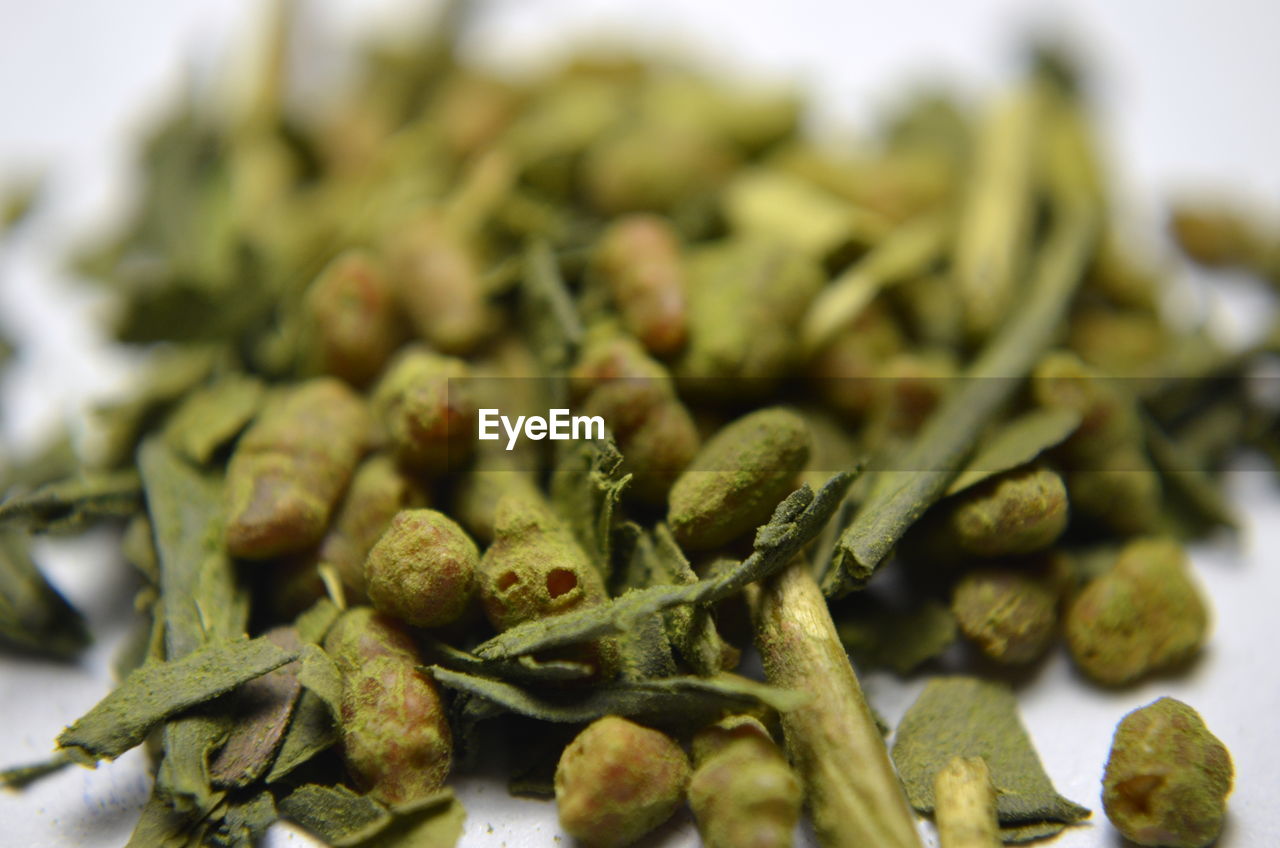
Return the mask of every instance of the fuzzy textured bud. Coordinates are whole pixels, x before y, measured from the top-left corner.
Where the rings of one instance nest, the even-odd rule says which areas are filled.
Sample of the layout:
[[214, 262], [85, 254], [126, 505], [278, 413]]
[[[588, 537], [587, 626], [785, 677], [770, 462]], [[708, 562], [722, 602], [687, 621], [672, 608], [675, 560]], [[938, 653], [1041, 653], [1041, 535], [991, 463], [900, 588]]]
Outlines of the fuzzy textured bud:
[[595, 250], [593, 266], [606, 284], [616, 304], [625, 327], [653, 354], [663, 357], [677, 352], [685, 343], [688, 305], [687, 287], [678, 237], [672, 225], [665, 219], [655, 215], [637, 214], [620, 218], [606, 230]]
[[297, 552], [317, 543], [324, 533], [333, 510], [369, 441], [370, 421], [364, 402], [339, 380], [320, 377], [297, 386], [270, 404], [239, 442], [227, 470], [227, 507], [226, 546], [233, 556], [258, 559]]
[[466, 362], [412, 346], [399, 355], [391, 364], [374, 391], [373, 406], [375, 416], [396, 459], [407, 468], [426, 473], [439, 473], [459, 466], [469, 455], [474, 443], [476, 409], [463, 383], [469, 374]]
[[475, 544], [458, 524], [442, 513], [427, 508], [399, 512], [369, 553], [365, 566], [368, 593], [373, 606], [381, 612], [420, 627], [439, 627], [453, 622], [462, 616], [475, 593], [479, 553]]
[[668, 819], [682, 802], [690, 773], [689, 761], [681, 747], [666, 735], [616, 716], [606, 716], [589, 725], [566, 747], [557, 766], [554, 783], [560, 824], [570, 834], [592, 848], [612, 848], [631, 844]]
[[352, 250], [341, 254], [329, 263], [308, 289], [305, 302], [311, 335], [311, 353], [320, 371], [337, 376], [356, 386], [363, 386], [379, 373], [398, 345], [402, 336], [395, 300], [384, 268], [370, 253]]
[[1075, 662], [1094, 680], [1107, 685], [1123, 685], [1154, 671], [1186, 661], [1198, 651], [1206, 636], [1209, 615], [1204, 601], [1191, 576], [1183, 552], [1175, 542], [1163, 539], [1144, 539], [1129, 543], [1110, 570], [1089, 583], [1076, 598], [1067, 612], [1065, 636]]
[[1023, 663], [1039, 658], [1048, 647], [1056, 631], [1058, 596], [1049, 581], [1035, 575], [1012, 569], [986, 569], [966, 574], [956, 586], [951, 608], [960, 629], [988, 657], [1001, 663]]
[[800, 781], [764, 727], [753, 717], [741, 715], [727, 718], [699, 732], [692, 741], [696, 767], [689, 784], [688, 796], [703, 844], [711, 848], [790, 848], [800, 814], [803, 789]]
[[1031, 466], [995, 476], [965, 491], [951, 501], [946, 520], [946, 536], [967, 554], [985, 557], [1027, 554], [1047, 548], [1063, 533], [1068, 521], [1067, 491], [1062, 478], [1052, 470], [1041, 466]]
[[1214, 842], [1221, 830], [1225, 815], [1226, 798], [1232, 789], [1233, 767], [1228, 750], [1207, 728], [1198, 712], [1185, 704], [1167, 696], [1126, 715], [1117, 727], [1103, 779], [1103, 805], [1108, 818], [1127, 839], [1143, 846], [1163, 846], [1167, 848], [1202, 848]]
[[343, 679], [341, 742], [343, 759], [356, 784], [375, 798], [389, 804], [401, 804], [429, 797], [443, 786], [451, 767], [452, 739], [445, 706], [435, 681], [419, 667], [424, 664], [410, 635], [398, 623], [364, 606], [349, 610], [335, 622], [325, 640], [325, 648], [339, 668]]
[[687, 470], [678, 478], [671, 491], [668, 521], [678, 542], [687, 550], [705, 550], [721, 546], [751, 531], [769, 519], [775, 507], [794, 487], [796, 476], [807, 463], [811, 447], [811, 437], [805, 420], [795, 412], [781, 407], [772, 407], [749, 414], [727, 425], [705, 444]]

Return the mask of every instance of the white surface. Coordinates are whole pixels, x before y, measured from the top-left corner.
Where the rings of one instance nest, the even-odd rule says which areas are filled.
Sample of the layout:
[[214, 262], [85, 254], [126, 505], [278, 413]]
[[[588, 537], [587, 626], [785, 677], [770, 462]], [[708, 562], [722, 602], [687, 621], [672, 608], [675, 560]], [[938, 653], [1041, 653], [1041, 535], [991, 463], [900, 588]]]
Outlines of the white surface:
[[[1280, 122], [1272, 88], [1280, 76], [1280, 6], [1270, 2], [1085, 1], [1053, 4], [988, 0], [862, 4], [798, 0], [770, 3], [727, 0], [494, 0], [472, 50], [524, 55], [604, 28], [661, 41], [673, 27], [681, 42], [754, 76], [794, 78], [821, 97], [826, 118], [856, 126], [901, 93], [904, 80], [942, 77], [976, 93], [1009, 76], [1029, 22], [1060, 21], [1089, 48], [1113, 161], [1140, 218], [1172, 187], [1223, 184], [1273, 204], [1280, 196]], [[0, 387], [5, 445], [31, 445], [57, 421], [73, 417], [87, 394], [101, 396], [120, 383], [128, 362], [104, 347], [91, 321], [94, 303], [68, 287], [56, 262], [69, 237], [115, 215], [129, 187], [129, 146], [158, 99], [176, 88], [193, 54], [208, 62], [223, 55], [230, 35], [244, 36], [258, 3], [249, 0], [0, 0], [0, 185], [21, 166], [47, 166], [53, 175], [53, 200], [15, 241], [0, 245], [0, 323], [30, 347]], [[1093, 822], [1052, 843], [1063, 848], [1122, 845], [1100, 811], [1099, 780], [1114, 725], [1125, 712], [1167, 693], [1193, 704], [1233, 752], [1238, 776], [1223, 847], [1280, 845], [1280, 729], [1280, 683], [1273, 660], [1275, 607], [1280, 601], [1280, 505], [1270, 476], [1242, 471], [1229, 481], [1249, 520], [1240, 539], [1197, 550], [1195, 560], [1219, 621], [1208, 649], [1190, 674], [1112, 694], [1081, 682], [1060, 652], [1018, 687], [1023, 716], [1049, 772], [1063, 793], [1095, 809]], [[0, 759], [6, 763], [40, 759], [63, 724], [87, 710], [110, 686], [105, 665], [123, 630], [130, 594], [122, 568], [112, 561], [104, 535], [41, 549], [58, 585], [87, 613], [99, 643], [78, 665], [64, 669], [0, 656]], [[20, 796], [0, 795], [0, 846], [123, 845], [148, 787], [137, 752], [97, 771], [70, 770]], [[464, 846], [539, 846], [559, 835], [552, 805], [510, 800], [500, 784], [470, 778], [460, 786], [469, 814]], [[413, 4], [393, 0], [313, 0], [333, 31]], [[924, 684], [873, 673], [864, 682], [873, 704], [894, 723]], [[670, 846], [697, 844], [687, 816], [647, 844]], [[1211, 303], [1229, 332], [1255, 311], [1251, 302], [1242, 310]], [[301, 839], [277, 832], [274, 844], [301, 844]]]

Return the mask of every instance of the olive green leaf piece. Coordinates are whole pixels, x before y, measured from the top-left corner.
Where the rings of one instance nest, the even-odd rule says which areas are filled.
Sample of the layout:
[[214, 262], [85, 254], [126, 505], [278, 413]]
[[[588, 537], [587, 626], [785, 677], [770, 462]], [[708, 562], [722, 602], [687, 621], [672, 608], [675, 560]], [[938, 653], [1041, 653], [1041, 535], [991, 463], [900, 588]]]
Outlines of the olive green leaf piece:
[[553, 375], [563, 374], [575, 358], [584, 338], [585, 332], [573, 298], [562, 277], [555, 254], [545, 241], [533, 240], [526, 249], [521, 297], [525, 323], [531, 344], [538, 353], [547, 372]]
[[307, 783], [295, 790], [279, 802], [280, 813], [335, 848], [450, 848], [460, 839], [465, 812], [451, 791], [446, 789], [428, 798], [398, 806], [387, 806], [367, 796], [358, 795], [342, 785], [330, 787]]
[[44, 485], [29, 493], [12, 496], [0, 504], [0, 524], [7, 522], [20, 523], [33, 533], [70, 534], [80, 532], [93, 521], [111, 518], [124, 518], [133, 515], [140, 508], [142, 491], [141, 482], [136, 471], [126, 470], [116, 472], [90, 473], [74, 478]]
[[929, 660], [939, 656], [957, 640], [958, 630], [955, 618], [947, 606], [936, 600], [930, 599], [909, 610], [895, 610], [877, 604], [868, 609], [860, 606], [837, 620], [837, 631], [842, 643], [859, 665], [890, 668], [900, 675], [907, 675]]
[[1079, 426], [1082, 417], [1078, 411], [1064, 407], [1037, 409], [1023, 414], [1002, 425], [982, 441], [973, 457], [947, 488], [946, 495], [950, 496], [969, 488], [991, 477], [1026, 465], [1043, 453], [1066, 440]]
[[342, 679], [335, 662], [315, 644], [307, 644], [302, 648], [298, 680], [302, 688], [295, 708], [270, 770], [265, 778], [268, 783], [275, 783], [303, 764], [335, 745], [339, 738], [337, 723], [341, 719]]
[[213, 818], [219, 819], [215, 827], [207, 837], [209, 844], [218, 848], [254, 848], [259, 845], [270, 826], [280, 819], [273, 794], [264, 790], [243, 801], [230, 801], [225, 803], [225, 807], [215, 811]]
[[73, 758], [65, 753], [60, 752], [41, 761], [7, 768], [0, 770], [0, 788], [16, 790], [22, 789], [36, 782], [45, 777], [58, 772], [75, 762]]
[[493, 659], [511, 657], [627, 632], [645, 617], [686, 604], [711, 604], [737, 593], [746, 586], [783, 568], [798, 551], [816, 536], [839, 505], [853, 479], [850, 473], [841, 473], [832, 477], [816, 495], [806, 484], [778, 504], [771, 520], [757, 530], [753, 553], [739, 565], [723, 574], [683, 585], [662, 585], [633, 590], [615, 599], [558, 616], [531, 621], [512, 627], [477, 647], [475, 653], [482, 658]]
[[0, 644], [61, 659], [74, 658], [91, 640], [83, 618], [45, 577], [31, 558], [26, 533], [11, 527], [0, 526]]
[[1056, 793], [1018, 716], [1016, 697], [1007, 687], [997, 683], [959, 676], [932, 679], [897, 727], [892, 755], [912, 806], [920, 813], [931, 814], [934, 809], [934, 777], [956, 757], [981, 757], [987, 762], [997, 793], [997, 813], [1004, 841], [1024, 841], [1031, 832], [1042, 837], [1089, 816], [1090, 811]]
[[564, 450], [552, 474], [550, 489], [552, 506], [572, 531], [579, 544], [588, 555], [606, 582], [610, 581], [612, 566], [612, 539], [614, 516], [631, 476], [621, 472], [623, 457], [611, 439], [572, 442]]
[[144, 741], [150, 730], [164, 720], [192, 707], [214, 699], [297, 658], [297, 652], [283, 649], [264, 636], [253, 640], [211, 642], [176, 660], [146, 664], [132, 672], [121, 685], [58, 736], [58, 745], [86, 765], [101, 759], [113, 759]]
[[217, 453], [245, 429], [261, 409], [266, 393], [265, 387], [261, 380], [241, 374], [231, 373], [189, 395], [174, 412], [166, 426], [166, 435], [174, 449], [185, 458], [200, 465], [208, 465]]
[[509, 683], [465, 674], [435, 666], [430, 669], [432, 675], [444, 686], [479, 697], [507, 711], [548, 722], [584, 723], [609, 715], [622, 715], [660, 724], [695, 725], [714, 720], [728, 711], [748, 711], [763, 705], [779, 711], [791, 710], [808, 699], [804, 693], [780, 689], [734, 675], [720, 675], [712, 677], [683, 676], [660, 679], [621, 681], [585, 689], [581, 698], [547, 697]]

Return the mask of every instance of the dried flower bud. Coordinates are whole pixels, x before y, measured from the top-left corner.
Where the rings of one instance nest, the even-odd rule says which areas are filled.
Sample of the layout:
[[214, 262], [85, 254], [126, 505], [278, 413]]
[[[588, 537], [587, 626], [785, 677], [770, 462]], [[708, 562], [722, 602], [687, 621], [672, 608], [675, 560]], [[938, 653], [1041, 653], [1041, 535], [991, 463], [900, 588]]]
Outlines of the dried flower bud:
[[1076, 310], [1069, 328], [1070, 347], [1087, 363], [1108, 373], [1127, 376], [1145, 375], [1161, 363], [1171, 341], [1169, 333], [1157, 314], [1149, 310], [1122, 310], [1095, 306]]
[[438, 627], [451, 623], [463, 615], [475, 592], [479, 551], [459, 525], [442, 513], [427, 508], [399, 512], [369, 554], [365, 566], [369, 598], [378, 611], [419, 627]]
[[1040, 657], [1049, 646], [1056, 630], [1058, 595], [1050, 581], [1034, 574], [1012, 569], [984, 569], [966, 574], [956, 586], [951, 607], [961, 631], [988, 657], [1001, 663], [1025, 663]]
[[422, 663], [412, 639], [399, 623], [364, 606], [349, 610], [335, 622], [326, 638], [325, 649], [333, 658], [343, 676], [341, 738], [343, 759], [358, 785], [378, 800], [391, 804], [401, 804], [430, 796], [442, 787], [451, 767], [452, 739], [445, 707], [435, 681], [419, 668]]
[[653, 355], [664, 356], [677, 352], [685, 343], [687, 315], [687, 288], [678, 235], [668, 220], [655, 215], [635, 214], [618, 219], [605, 231], [595, 249], [594, 266], [609, 288], [625, 326]]
[[582, 180], [587, 197], [595, 208], [607, 213], [638, 211], [671, 211], [683, 201], [710, 191], [730, 172], [736, 156], [724, 143], [701, 132], [654, 123], [626, 126], [603, 137], [588, 149], [583, 165]]
[[467, 353], [489, 334], [495, 323], [482, 281], [479, 261], [473, 249], [462, 235], [456, 232], [437, 213], [425, 212], [397, 229], [386, 249], [388, 266], [401, 302], [415, 331], [433, 347], [447, 353]]
[[358, 604], [366, 601], [365, 559], [394, 517], [402, 510], [423, 507], [427, 502], [427, 494], [417, 482], [402, 471], [390, 457], [384, 454], [377, 454], [363, 461], [357, 469], [319, 549], [318, 560], [332, 565], [337, 572], [347, 593], [347, 603]]
[[858, 317], [851, 326], [842, 331], [811, 360], [808, 367], [808, 375], [828, 406], [852, 422], [861, 423], [876, 405], [879, 394], [878, 386], [887, 362], [904, 348], [904, 339], [891, 314], [882, 306], [873, 302]]
[[1134, 403], [1072, 353], [1058, 352], [1049, 355], [1038, 364], [1032, 375], [1032, 392], [1038, 403], [1049, 408], [1065, 407], [1080, 412], [1082, 420], [1077, 430], [1059, 449], [1060, 454], [1083, 467], [1094, 463], [1118, 449], [1137, 444], [1141, 436], [1141, 426]]
[[321, 378], [302, 383], [268, 405], [238, 444], [227, 471], [227, 549], [234, 557], [263, 558], [300, 551], [318, 542], [327, 527], [331, 513], [368, 443], [371, 422], [363, 401], [342, 383], [333, 378]]
[[687, 550], [703, 550], [721, 546], [753, 530], [768, 519], [777, 505], [792, 489], [797, 474], [804, 468], [810, 454], [811, 438], [805, 420], [793, 411], [779, 406], [753, 412], [727, 425], [705, 444], [687, 470], [678, 478], [671, 491], [668, 521], [678, 542]]
[[375, 415], [397, 460], [407, 468], [428, 473], [439, 473], [458, 466], [468, 457], [473, 445], [476, 409], [464, 385], [469, 370], [462, 360], [440, 355], [419, 347], [405, 349], [393, 361], [375, 389], [372, 402]]
[[991, 557], [1031, 553], [1048, 547], [1063, 533], [1068, 521], [1067, 491], [1062, 479], [1057, 473], [1043, 466], [1034, 465], [998, 475], [959, 494], [947, 504], [945, 532], [948, 539], [965, 552], [976, 556]]
[[713, 397], [765, 397], [799, 359], [799, 325], [825, 277], [814, 259], [764, 239], [735, 239], [698, 251], [689, 262], [689, 339], [676, 370], [682, 383], [690, 392]]
[[1174, 665], [1191, 657], [1204, 642], [1209, 618], [1204, 600], [1189, 573], [1184, 553], [1176, 543], [1165, 539], [1141, 539], [1128, 544], [1108, 572], [1090, 582], [1075, 599], [1066, 615], [1065, 635], [1074, 660], [1092, 679], [1107, 685], [1121, 685], [1137, 679], [1150, 672]]
[[921, 353], [904, 352], [896, 354], [887, 360], [872, 383], [872, 404], [867, 425], [867, 442], [880, 449], [914, 435], [931, 415], [947, 392], [952, 380], [959, 371], [952, 354], [944, 351], [926, 351]]
[[1212, 843], [1220, 833], [1225, 815], [1226, 798], [1233, 785], [1233, 765], [1227, 748], [1208, 730], [1199, 714], [1192, 707], [1166, 696], [1125, 716], [1117, 727], [1103, 779], [1103, 805], [1109, 819], [1126, 838], [1140, 845], [1170, 848], [1202, 848]]
[[554, 784], [560, 822], [565, 831], [593, 848], [608, 848], [632, 844], [670, 817], [682, 802], [690, 774], [689, 761], [680, 746], [666, 735], [616, 716], [607, 716], [592, 723], [565, 748], [557, 766]]
[[1120, 534], [1129, 536], [1152, 532], [1159, 528], [1162, 512], [1162, 483], [1159, 475], [1144, 452], [1136, 446], [1116, 450], [1080, 469], [1069, 472], [1065, 478], [1072, 508], [1076, 514]]
[[380, 372], [401, 340], [401, 331], [395, 302], [385, 270], [370, 253], [349, 249], [330, 262], [311, 285], [306, 296], [306, 308], [313, 356], [319, 371], [337, 376], [357, 386], [363, 386]]
[[1209, 267], [1246, 267], [1255, 263], [1260, 255], [1262, 241], [1252, 222], [1238, 209], [1234, 209], [1220, 203], [1216, 204], [1205, 203], [1195, 204], [1183, 203], [1174, 207], [1171, 213], [1169, 224], [1173, 237], [1180, 247], [1193, 261]]
[[571, 372], [572, 387], [584, 414], [601, 416], [607, 423], [625, 460], [625, 471], [633, 475], [631, 490], [641, 499], [654, 504], [663, 503], [672, 484], [697, 453], [700, 438], [692, 417], [678, 397], [666, 368], [648, 356], [635, 340], [606, 326], [593, 329], [577, 364]]
[[696, 767], [689, 782], [688, 796], [703, 843], [710, 848], [787, 848], [792, 845], [795, 827], [799, 819], [803, 792], [800, 781], [762, 724], [752, 716], [740, 715], [729, 717], [699, 732], [692, 742]]
[[562, 614], [584, 605], [593, 605], [604, 600], [606, 595], [601, 577], [567, 527], [541, 501], [507, 497], [499, 504], [495, 526], [495, 539], [480, 561], [478, 570], [481, 601], [487, 616], [496, 629], [503, 630], [526, 621]]

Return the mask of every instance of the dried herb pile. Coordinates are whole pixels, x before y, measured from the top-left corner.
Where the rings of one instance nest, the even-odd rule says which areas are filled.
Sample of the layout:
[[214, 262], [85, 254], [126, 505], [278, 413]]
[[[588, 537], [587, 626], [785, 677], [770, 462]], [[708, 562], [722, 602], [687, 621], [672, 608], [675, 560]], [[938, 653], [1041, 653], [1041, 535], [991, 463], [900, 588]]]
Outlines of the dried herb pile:
[[[146, 745], [156, 783], [130, 845], [255, 845], [273, 822], [287, 818], [331, 845], [454, 845], [465, 815], [446, 777], [503, 757], [516, 793], [559, 797], [564, 827], [596, 844], [623, 844], [663, 821], [688, 794], [707, 844], [731, 845], [746, 828], [787, 846], [802, 797], [822, 845], [918, 846], [913, 807], [962, 834], [969, 813], [990, 819], [972, 831], [1013, 842], [1050, 836], [1090, 813], [1053, 790], [1003, 683], [956, 676], [934, 680], [897, 729], [892, 760], [849, 662], [912, 674], [957, 644], [995, 664], [1034, 664], [1060, 641], [1098, 685], [1118, 686], [1195, 661], [1210, 615], [1180, 543], [1235, 522], [1215, 475], [1243, 444], [1276, 455], [1276, 413], [1255, 401], [1247, 378], [1272, 348], [1229, 349], [1164, 317], [1165, 268], [1126, 242], [1089, 124], [1085, 81], [1060, 52], [1036, 49], [1020, 84], [977, 109], [941, 92], [906, 99], [860, 141], [833, 148], [806, 138], [804, 103], [792, 92], [743, 91], [681, 67], [618, 56], [580, 55], [541, 77], [509, 79], [460, 63], [454, 52], [463, 3], [421, 38], [368, 46], [353, 80], [318, 110], [292, 102], [285, 53], [297, 47], [282, 13], [257, 87], [231, 109], [205, 91], [179, 104], [145, 141], [139, 206], [117, 236], [79, 256], [78, 269], [115, 297], [114, 338], [152, 353], [135, 393], [94, 412], [99, 448], [78, 457], [65, 438], [0, 477], [0, 641], [15, 649], [68, 659], [90, 640], [82, 619], [31, 561], [29, 537], [113, 524], [140, 582], [138, 631], [118, 660], [119, 687], [61, 734], [51, 761], [5, 771], [10, 786]], [[1173, 231], [1193, 260], [1277, 281], [1276, 246], [1240, 213], [1191, 204], [1176, 210]], [[476, 439], [479, 409], [535, 416], [562, 407], [605, 420], [607, 435], [568, 441]], [[1193, 831], [1211, 840], [1221, 822], [1222, 762], [1209, 742], [1217, 818]], [[899, 569], [907, 600], [888, 602], [872, 581], [882, 568]], [[735, 674], [742, 652], [757, 647], [766, 680]], [[641, 788], [618, 802], [599, 784], [617, 778]], [[1117, 810], [1143, 789], [1132, 781], [1107, 795]]]

